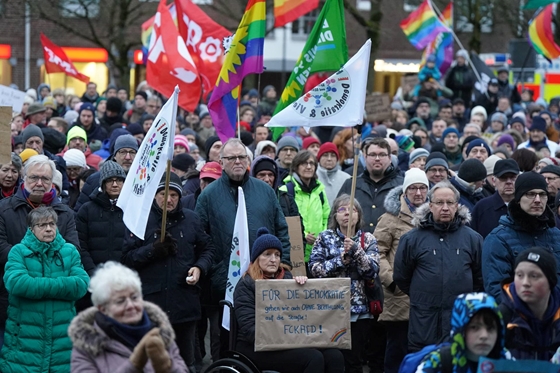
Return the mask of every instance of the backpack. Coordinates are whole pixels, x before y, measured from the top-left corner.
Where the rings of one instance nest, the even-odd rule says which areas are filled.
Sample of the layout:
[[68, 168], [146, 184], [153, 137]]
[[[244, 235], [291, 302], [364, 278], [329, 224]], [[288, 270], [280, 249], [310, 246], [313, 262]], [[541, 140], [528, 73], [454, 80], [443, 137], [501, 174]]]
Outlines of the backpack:
[[[289, 195], [295, 198], [295, 187], [293, 182], [291, 181], [290, 181], [285, 184], [287, 188], [287, 191]], [[319, 195], [321, 203], [322, 207], [323, 206], [325, 202], [324, 195], [324, 191], [321, 191], [321, 193]]]
[[428, 345], [421, 350], [413, 353], [407, 354], [403, 360], [399, 368], [398, 373], [415, 373], [418, 367], [427, 355], [440, 348], [441, 362], [441, 373], [452, 373], [453, 369], [453, 358], [451, 354], [451, 344], [447, 343], [440, 344]]
[[[383, 311], [384, 295], [382, 285], [378, 275], [373, 279], [365, 280], [364, 292], [368, 300], [370, 314], [376, 316], [380, 315]], [[360, 239], [361, 248], [365, 251], [365, 233], [362, 232]]]

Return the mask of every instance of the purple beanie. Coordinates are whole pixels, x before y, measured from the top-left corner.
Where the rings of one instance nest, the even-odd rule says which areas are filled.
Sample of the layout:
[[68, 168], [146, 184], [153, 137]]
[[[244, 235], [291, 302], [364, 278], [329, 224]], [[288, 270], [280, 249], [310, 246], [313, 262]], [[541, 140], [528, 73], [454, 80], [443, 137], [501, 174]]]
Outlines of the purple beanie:
[[497, 145], [498, 147], [504, 144], [509, 144], [511, 148], [511, 149], [515, 149], [515, 146], [513, 137], [509, 134], [504, 134], [502, 135], [501, 135], [497, 143]]

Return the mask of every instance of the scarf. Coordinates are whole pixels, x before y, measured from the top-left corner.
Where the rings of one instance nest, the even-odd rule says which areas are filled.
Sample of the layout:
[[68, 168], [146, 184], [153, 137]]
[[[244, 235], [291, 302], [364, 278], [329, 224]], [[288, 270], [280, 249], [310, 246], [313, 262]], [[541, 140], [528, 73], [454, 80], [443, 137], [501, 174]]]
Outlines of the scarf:
[[143, 337], [144, 337], [154, 326], [144, 309], [141, 321], [136, 325], [123, 324], [100, 312], [97, 312], [95, 316], [95, 321], [104, 332], [110, 337], [122, 343], [131, 350], [133, 350]]
[[22, 182], [21, 187], [21, 189], [24, 197], [27, 202], [34, 208], [38, 207], [42, 205], [50, 206], [55, 199], [56, 197], [56, 189], [53, 187], [49, 192], [45, 192], [41, 202], [38, 206], [29, 199], [30, 193], [24, 188], [24, 184]]
[[17, 186], [14, 186], [8, 190], [2, 189], [0, 191], [2, 198], [6, 198], [12, 196], [15, 192], [17, 188]]
[[405, 196], [404, 195], [404, 200], [406, 203], [412, 214], [413, 213], [414, 213], [416, 209], [416, 206], [411, 203], [409, 199]]

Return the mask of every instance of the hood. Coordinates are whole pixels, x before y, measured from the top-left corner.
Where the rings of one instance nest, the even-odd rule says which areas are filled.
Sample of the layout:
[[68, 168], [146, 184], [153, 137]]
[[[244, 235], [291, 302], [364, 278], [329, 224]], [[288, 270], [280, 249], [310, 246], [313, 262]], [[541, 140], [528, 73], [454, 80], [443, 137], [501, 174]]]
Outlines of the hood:
[[277, 146], [274, 142], [267, 140], [263, 140], [258, 143], [255, 149], [255, 155], [256, 157], [261, 155], [262, 151], [266, 146], [270, 146], [274, 148], [276, 152]]
[[280, 179], [279, 181], [279, 173], [278, 166], [275, 161], [270, 158], [270, 157], [262, 155], [258, 156], [258, 158], [257, 156], [251, 164], [250, 176], [255, 177], [257, 176], [254, 174], [255, 166], [256, 166], [262, 162], [268, 162], [273, 165], [275, 176], [274, 189], [276, 190], [279, 185], [280, 185], [281, 181]]
[[[428, 201], [426, 203], [417, 208], [413, 215], [412, 223], [414, 227], [421, 228], [425, 228], [431, 225], [437, 224], [433, 220], [432, 215]], [[453, 222], [459, 225], [465, 225], [471, 222], [471, 214], [467, 207], [459, 204], [456, 216]]]
[[38, 253], [43, 253], [45, 254], [51, 249], [58, 252], [66, 242], [57, 230], [54, 240], [52, 242], [48, 243], [40, 241], [37, 238], [33, 233], [30, 228], [28, 228], [24, 237], [21, 242], [22, 244], [26, 246], [28, 250], [32, 252], [31, 256], [32, 255], [41, 255]]
[[[94, 356], [98, 356], [112, 340], [99, 328], [94, 324], [95, 316], [99, 310], [95, 307], [90, 307], [77, 315], [72, 321], [68, 329], [68, 334], [72, 342], [74, 347]], [[155, 326], [160, 328], [160, 334], [167, 349], [175, 338], [175, 334], [165, 313], [156, 305], [150, 302], [144, 301], [144, 308], [149, 318]]]
[[386, 211], [395, 216], [399, 215], [401, 208], [401, 202], [400, 198], [403, 193], [403, 189], [402, 184], [390, 190], [386, 196], [384, 202], [384, 207]]

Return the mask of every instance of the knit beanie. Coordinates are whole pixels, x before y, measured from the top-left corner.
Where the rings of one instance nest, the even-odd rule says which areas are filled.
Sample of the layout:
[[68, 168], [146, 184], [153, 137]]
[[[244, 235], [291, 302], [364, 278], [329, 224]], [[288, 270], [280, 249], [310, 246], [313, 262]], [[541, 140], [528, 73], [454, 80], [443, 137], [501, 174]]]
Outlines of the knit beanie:
[[85, 110], [91, 111], [93, 115], [94, 118], [95, 116], [96, 111], [93, 105], [94, 104], [88, 102], [84, 102], [80, 107], [79, 112], [80, 114]]
[[299, 145], [297, 141], [294, 137], [290, 136], [284, 136], [278, 141], [277, 150], [277, 156], [283, 148], [287, 147], [291, 147], [299, 151]]
[[206, 140], [205, 145], [205, 152], [207, 157], [208, 157], [210, 150], [215, 142], [220, 141], [220, 139], [219, 137], [214, 135], [215, 136], [211, 136]]
[[259, 172], [264, 170], [272, 172], [275, 176], [276, 179], [278, 171], [276, 163], [271, 158], [265, 157], [263, 156], [253, 168], [252, 171], [252, 175], [256, 176]]
[[303, 141], [302, 148], [306, 150], [313, 144], [317, 144], [321, 145], [320, 141], [314, 137], [312, 136], [307, 136]]
[[488, 115], [486, 109], [482, 106], [478, 105], [480, 106], [476, 106], [471, 110], [470, 117], [471, 118], [476, 114], [482, 114], [486, 122]]
[[[532, 247], [521, 252], [516, 258], [515, 263], [514, 271], [521, 262], [529, 262], [538, 266], [542, 271], [549, 283], [550, 290], [554, 289], [557, 283], [557, 263], [554, 255], [547, 250], [541, 247]], [[517, 291], [521, 291], [521, 289], [516, 289]]]
[[126, 130], [132, 135], [144, 134], [144, 131], [141, 125], [137, 123], [132, 123], [127, 126], [126, 125]]
[[55, 169], [55, 171], [53, 174], [53, 179], [52, 181], [55, 186], [58, 190], [59, 193], [62, 192], [62, 174], [59, 170]]
[[26, 142], [32, 137], [39, 137], [43, 143], [44, 141], [44, 136], [41, 130], [37, 125], [33, 124], [29, 124], [22, 132], [21, 134], [22, 138], [22, 142], [25, 146]]
[[472, 140], [468, 145], [466, 152], [467, 157], [474, 147], [484, 146], [487, 151], [488, 155], [491, 155], [492, 153], [491, 149], [485, 141], [479, 138]]
[[413, 147], [414, 146], [414, 142], [409, 136], [403, 135], [397, 135], [396, 137], [395, 135], [395, 140], [397, 143], [400, 149], [404, 150], [406, 152], [410, 151]]
[[448, 134], [453, 133], [457, 135], [457, 137], [460, 137], [459, 131], [455, 128], [453, 127], [449, 127], [445, 129], [442, 134], [442, 140], [445, 139], [445, 138]]
[[106, 160], [102, 165], [99, 171], [100, 175], [100, 186], [103, 190], [104, 182], [109, 179], [114, 177], [123, 179], [126, 179], [126, 174], [123, 168], [116, 162], [110, 160]]
[[546, 166], [540, 170], [540, 174], [546, 173], [550, 173], [560, 176], [560, 167], [555, 165], [548, 165]]
[[135, 97], [138, 96], [140, 96], [144, 98], [144, 100], [147, 100], [148, 99], [147, 94], [145, 91], [138, 91], [136, 92], [135, 93]]
[[76, 138], [76, 137], [81, 138], [87, 143], [87, 135], [86, 131], [82, 128], [78, 126], [73, 126], [68, 132], [66, 145], [68, 145], [71, 139]]
[[500, 145], [506, 144], [510, 145], [511, 149], [515, 149], [515, 145], [513, 137], [509, 134], [504, 134], [500, 136], [497, 143], [497, 147], [502, 146]]
[[122, 109], [122, 103], [120, 99], [116, 97], [112, 97], [107, 99], [106, 106], [106, 111], [110, 111], [111, 112], [120, 114], [120, 113]]
[[514, 198], [515, 202], [519, 202], [522, 196], [529, 191], [536, 189], [547, 191], [547, 182], [543, 176], [533, 171], [521, 173], [517, 178], [515, 184], [515, 193]]
[[317, 155], [317, 159], [320, 160], [321, 156], [329, 152], [334, 152], [338, 160], [340, 158], [339, 153], [337, 147], [334, 143], [330, 142], [324, 142], [326, 143], [322, 144]]
[[185, 136], [178, 134], [180, 135], [175, 135], [174, 140], [174, 146], [181, 146], [185, 148], [187, 153], [190, 151], [187, 138]]
[[172, 167], [181, 171], [186, 172], [196, 164], [196, 162], [192, 156], [188, 154], [184, 153], [181, 153], [174, 156], [172, 162]]
[[525, 121], [520, 117], [512, 117], [512, 118], [509, 124], [509, 128], [513, 128], [512, 127], [514, 123], [518, 123], [522, 124], [523, 127], [525, 127]]
[[132, 150], [138, 151], [138, 142], [136, 138], [129, 134], [118, 136], [115, 142], [113, 154], [116, 154], [120, 149], [127, 148], [134, 149]]
[[504, 127], [504, 129], [507, 125], [507, 118], [505, 114], [500, 112], [496, 112], [492, 115], [491, 120], [491, 122], [497, 121], [502, 123]]
[[266, 227], [262, 227], [257, 230], [257, 238], [254, 242], [251, 252], [251, 258], [250, 256], [251, 263], [255, 262], [255, 261], [262, 253], [268, 249], [276, 249], [280, 252], [280, 256], [282, 256], [282, 244], [280, 240], [275, 236], [269, 233], [268, 229]]
[[546, 132], [546, 121], [542, 118], [539, 116], [534, 116], [533, 119], [532, 124], [530, 128], [531, 131], [536, 130], [543, 132]]
[[28, 148], [28, 149], [23, 150], [19, 155], [21, 159], [23, 164], [25, 164], [26, 161], [33, 156], [38, 155], [37, 151], [33, 150], [35, 149]]
[[494, 169], [495, 163], [502, 159], [501, 158], [495, 155], [492, 155], [486, 159], [483, 163], [486, 169], [487, 175], [488, 176], [493, 175], [494, 171]]
[[425, 157], [427, 158], [430, 154], [427, 150], [423, 148], [419, 148], [412, 151], [409, 156], [409, 160], [408, 165], [410, 166], [414, 161], [420, 157]]
[[403, 190], [405, 193], [407, 189], [410, 185], [414, 184], [419, 183], [426, 185], [428, 188], [429, 186], [429, 182], [428, 180], [425, 172], [418, 168], [412, 168], [408, 170], [407, 170], [404, 177], [403, 186]]
[[448, 163], [447, 158], [444, 153], [438, 152], [431, 152], [426, 161], [425, 169], [426, 171], [430, 168], [434, 166], [443, 166], [447, 171], [449, 167]]
[[486, 167], [478, 159], [468, 159], [463, 162], [460, 167], [458, 173], [458, 177], [468, 183], [471, 183], [484, 180], [487, 176], [487, 172]]
[[[183, 191], [182, 184], [180, 177], [176, 174], [172, 172], [170, 174], [169, 191], [173, 190], [175, 191], [181, 196]], [[160, 182], [157, 189], [156, 194], [165, 188], [166, 177], [166, 174], [164, 173]]]
[[64, 153], [63, 158], [66, 162], [66, 166], [71, 167], [86, 167], [86, 159], [84, 154], [82, 150], [76, 149], [69, 149]]
[[539, 163], [544, 163], [547, 165], [556, 165], [556, 166], [560, 165], [558, 158], [552, 157], [545, 157], [541, 159], [540, 158]]

